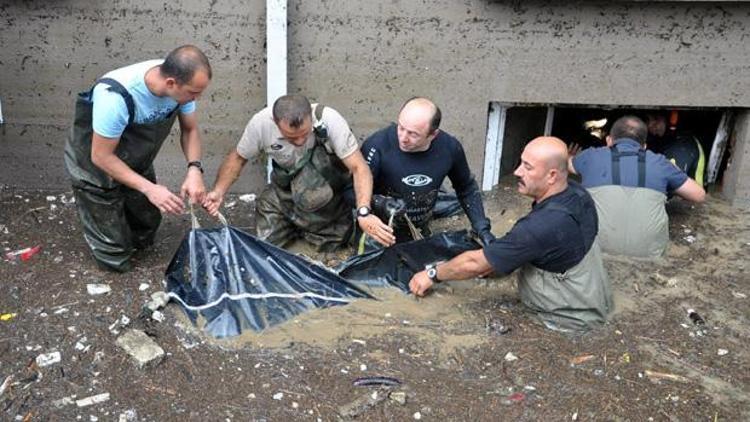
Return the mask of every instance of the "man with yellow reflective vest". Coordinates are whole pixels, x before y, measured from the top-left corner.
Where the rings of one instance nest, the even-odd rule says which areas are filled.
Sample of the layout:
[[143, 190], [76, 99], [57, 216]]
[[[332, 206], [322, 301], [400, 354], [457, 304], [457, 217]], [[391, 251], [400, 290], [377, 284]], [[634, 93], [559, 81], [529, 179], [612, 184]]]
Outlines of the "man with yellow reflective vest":
[[668, 127], [666, 115], [661, 114], [650, 114], [646, 116], [646, 121], [648, 128], [648, 149], [652, 151], [663, 155], [672, 162], [700, 185], [704, 187], [704, 174], [706, 161], [704, 151], [699, 139], [690, 133], [680, 132]]

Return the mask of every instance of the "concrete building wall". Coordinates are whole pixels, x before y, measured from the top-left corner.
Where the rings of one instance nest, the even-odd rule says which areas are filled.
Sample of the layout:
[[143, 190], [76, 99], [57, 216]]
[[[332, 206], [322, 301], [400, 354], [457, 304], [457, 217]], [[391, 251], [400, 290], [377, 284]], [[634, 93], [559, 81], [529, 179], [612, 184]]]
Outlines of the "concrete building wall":
[[730, 141], [732, 152], [732, 159], [726, 171], [725, 178], [725, 194], [731, 201], [733, 205], [750, 209], [750, 111], [746, 110], [737, 115], [736, 120], [734, 133]]
[[[387, 1], [339, 0], [289, 1], [289, 92], [301, 92], [342, 112], [360, 139], [394, 119], [403, 100], [416, 94], [432, 97], [444, 111], [444, 129], [462, 139], [472, 167], [481, 179], [488, 102], [557, 103], [738, 107], [750, 107], [750, 3], [738, 2], [677, 2], [573, 1], [401, 0]], [[0, 183], [29, 187], [63, 187], [66, 183], [60, 157], [75, 94], [103, 72], [139, 60], [162, 56], [171, 48], [190, 41], [205, 49], [214, 64], [215, 79], [199, 106], [206, 148], [209, 183], [222, 155], [233, 146], [251, 114], [265, 103], [264, 1], [216, 0], [209, 2], [186, 0], [160, 4], [139, 0], [100, 2], [73, 0], [47, 3], [0, 1], [0, 95], [7, 124], [0, 127]], [[167, 183], [176, 188], [183, 174], [183, 161], [173, 141], [160, 156], [157, 170]], [[252, 165], [236, 188], [242, 191], [255, 191], [262, 185], [262, 165]]]

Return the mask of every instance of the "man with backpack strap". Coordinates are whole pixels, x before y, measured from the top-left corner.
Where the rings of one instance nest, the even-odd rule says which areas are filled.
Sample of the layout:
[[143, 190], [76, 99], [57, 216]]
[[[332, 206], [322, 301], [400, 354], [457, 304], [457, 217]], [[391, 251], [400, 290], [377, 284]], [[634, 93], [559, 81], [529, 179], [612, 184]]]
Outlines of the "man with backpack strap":
[[[197, 48], [187, 44], [174, 50], [163, 60], [152, 60], [124, 67], [105, 74], [89, 91], [79, 94], [76, 105], [74, 125], [65, 149], [65, 165], [72, 182], [77, 207], [86, 240], [98, 265], [104, 269], [123, 272], [131, 268], [130, 259], [134, 251], [152, 244], [163, 213], [181, 214], [184, 210], [183, 199], [187, 197], [194, 203], [200, 203], [205, 193], [201, 163], [201, 142], [195, 110], [195, 101], [208, 86], [212, 74], [208, 58]], [[181, 198], [156, 182], [153, 161], [177, 118], [181, 131], [180, 141], [187, 163], [185, 180], [180, 189]]]
[[330, 251], [349, 243], [353, 229], [351, 209], [343, 193], [353, 182], [356, 199], [358, 224], [371, 236], [379, 238], [390, 235], [392, 230], [370, 211], [372, 175], [358, 148], [358, 144], [347, 123], [337, 111], [321, 104], [311, 104], [303, 95], [285, 95], [276, 100], [272, 107], [268, 107], [255, 114], [248, 123], [236, 148], [229, 153], [221, 165], [213, 190], [206, 195], [203, 205], [211, 215], [217, 214], [225, 194], [236, 180], [247, 161], [264, 155], [271, 158], [273, 166], [270, 183], [259, 196], [256, 208], [256, 230], [259, 238], [280, 247], [298, 237], [302, 237], [323, 252]]

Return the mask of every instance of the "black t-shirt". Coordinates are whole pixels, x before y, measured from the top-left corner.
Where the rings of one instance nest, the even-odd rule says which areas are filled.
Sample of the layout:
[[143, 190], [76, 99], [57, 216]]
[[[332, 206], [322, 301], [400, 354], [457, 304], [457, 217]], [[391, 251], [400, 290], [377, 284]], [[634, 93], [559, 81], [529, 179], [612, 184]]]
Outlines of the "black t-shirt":
[[595, 205], [587, 191], [576, 182], [570, 181], [567, 189], [546, 199], [538, 204], [533, 204], [531, 212], [519, 220], [507, 234], [484, 248], [485, 257], [497, 273], [508, 274], [527, 263], [546, 271], [561, 273], [577, 265], [588, 252], [598, 232], [598, 220]]
[[420, 152], [404, 152], [399, 149], [396, 124], [391, 125], [372, 134], [362, 145], [361, 150], [372, 171], [373, 177], [374, 193], [400, 198], [405, 201], [409, 218], [418, 225], [430, 220], [432, 216], [432, 211], [437, 199], [438, 191], [447, 175], [459, 197], [474, 182], [462, 146], [456, 138], [441, 130], [431, 144], [428, 150]]

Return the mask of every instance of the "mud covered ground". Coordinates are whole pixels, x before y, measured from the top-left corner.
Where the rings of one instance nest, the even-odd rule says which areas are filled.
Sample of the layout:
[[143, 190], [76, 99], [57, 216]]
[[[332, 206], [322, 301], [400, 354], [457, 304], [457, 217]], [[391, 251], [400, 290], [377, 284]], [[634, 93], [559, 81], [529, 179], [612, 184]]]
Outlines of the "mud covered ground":
[[[215, 341], [191, 326], [175, 303], [167, 306], [163, 323], [137, 317], [151, 293], [161, 289], [164, 270], [190, 225], [189, 217], [166, 217], [155, 247], [136, 257], [136, 270], [125, 275], [102, 272], [93, 265], [79, 230], [70, 192], [21, 192], [4, 188], [0, 192], [0, 247], [6, 252], [41, 244], [41, 251], [27, 261], [0, 261], [0, 314], [17, 314], [0, 321], [0, 383], [0, 420], [166, 421], [283, 420], [528, 420], [737, 421], [750, 419], [750, 215], [712, 196], [706, 205], [693, 207], [678, 200], [669, 204], [671, 245], [667, 258], [653, 263], [607, 257], [606, 263], [615, 291], [616, 309], [609, 325], [584, 336], [568, 336], [537, 325], [517, 301], [514, 276], [442, 284], [431, 296], [418, 301], [393, 290], [372, 290], [380, 299], [308, 313], [282, 326], [229, 340]], [[128, 328], [144, 329], [167, 353], [161, 364], [140, 370], [114, 341]], [[486, 203], [495, 234], [502, 234], [527, 210], [530, 203], [506, 186], [487, 196]], [[231, 223], [252, 232], [252, 204], [236, 200], [227, 213]], [[389, 390], [351, 385], [358, 376], [382, 375], [397, 378], [402, 384]], [[38, 354], [60, 351], [61, 362], [42, 367], [35, 364]], [[86, 292], [89, 283], [105, 283], [113, 289], [107, 294], [93, 297]], [[108, 392], [107, 401], [80, 408], [75, 401]], [[465, 223], [463, 217], [441, 221], [439, 228], [461, 228]], [[693, 307], [707, 322], [696, 326], [686, 314]], [[314, 257], [330, 264], [342, 258], [341, 254]], [[294, 245], [295, 251], [310, 254], [306, 245]], [[122, 328], [122, 315], [131, 321]]]

